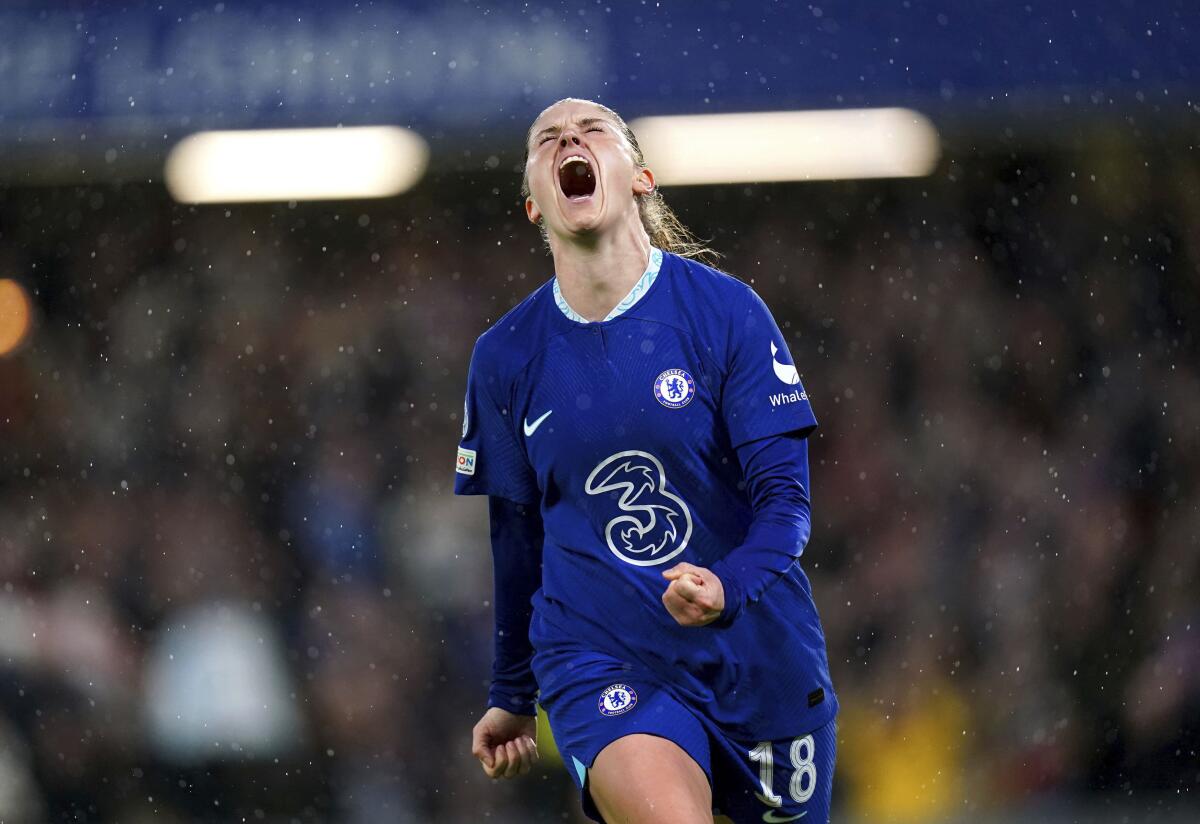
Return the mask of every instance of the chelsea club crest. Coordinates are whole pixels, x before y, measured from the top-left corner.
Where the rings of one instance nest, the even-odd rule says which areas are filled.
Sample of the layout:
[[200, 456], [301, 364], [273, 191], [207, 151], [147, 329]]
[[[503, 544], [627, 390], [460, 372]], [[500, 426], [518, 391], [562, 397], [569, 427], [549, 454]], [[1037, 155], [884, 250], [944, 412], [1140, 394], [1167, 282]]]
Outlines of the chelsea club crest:
[[599, 700], [599, 712], [606, 716], [617, 716], [629, 711], [636, 705], [638, 699], [635, 691], [627, 685], [622, 683], [617, 683], [610, 686], [603, 691]]
[[695, 386], [692, 376], [687, 372], [681, 369], [668, 369], [659, 374], [654, 383], [654, 394], [659, 403], [668, 408], [676, 409], [687, 405], [695, 395]]

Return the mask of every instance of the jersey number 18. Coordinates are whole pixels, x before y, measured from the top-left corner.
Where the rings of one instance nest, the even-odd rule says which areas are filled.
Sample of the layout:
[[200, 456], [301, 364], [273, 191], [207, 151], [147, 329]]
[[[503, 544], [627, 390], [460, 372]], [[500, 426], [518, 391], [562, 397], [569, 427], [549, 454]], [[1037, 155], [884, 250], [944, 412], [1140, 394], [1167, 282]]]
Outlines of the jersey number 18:
[[[814, 764], [814, 742], [812, 734], [794, 739], [791, 744], [789, 755], [793, 771], [789, 780], [788, 791], [790, 797], [797, 803], [804, 803], [814, 794], [816, 783], [816, 768]], [[759, 764], [759, 778], [762, 792], [756, 794], [759, 799], [771, 807], [778, 807], [782, 805], [783, 798], [773, 791], [773, 743], [769, 741], [762, 741], [749, 754], [749, 758]]]

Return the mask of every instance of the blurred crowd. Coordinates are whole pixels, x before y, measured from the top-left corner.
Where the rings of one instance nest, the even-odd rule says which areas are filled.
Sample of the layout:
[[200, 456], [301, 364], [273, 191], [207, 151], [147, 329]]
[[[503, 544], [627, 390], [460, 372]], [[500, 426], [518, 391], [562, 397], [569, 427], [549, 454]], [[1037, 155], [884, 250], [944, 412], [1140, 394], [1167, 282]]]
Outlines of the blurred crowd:
[[[365, 203], [191, 208], [172, 204], [157, 185], [0, 190], [0, 273], [28, 289], [39, 319], [27, 345], [0, 361], [0, 821], [582, 821], [567, 773], [551, 763], [519, 782], [489, 783], [469, 754], [469, 731], [483, 707], [491, 653], [491, 565], [484, 502], [451, 496], [467, 362], [477, 334], [553, 272], [518, 203], [516, 175], [444, 175], [401, 199]], [[928, 181], [682, 190], [666, 194], [688, 223], [726, 255], [722, 266], [753, 284], [777, 315], [821, 423], [811, 447], [815, 528], [803, 560], [821, 609], [842, 710], [835, 809], [873, 821], [935, 821], [951, 816], [1111, 797], [1159, 808], [1195, 802], [1200, 740], [1200, 346], [1200, 168], [1194, 159], [1132, 146], [1119, 154], [1047, 149], [1027, 156], [996, 150], [951, 159]]]

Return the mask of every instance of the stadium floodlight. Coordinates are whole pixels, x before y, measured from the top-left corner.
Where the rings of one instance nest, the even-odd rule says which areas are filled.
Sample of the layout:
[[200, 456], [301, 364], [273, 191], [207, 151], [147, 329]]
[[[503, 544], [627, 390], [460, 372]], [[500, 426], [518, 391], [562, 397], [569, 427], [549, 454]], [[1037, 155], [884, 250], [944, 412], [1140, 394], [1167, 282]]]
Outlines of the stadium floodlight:
[[26, 338], [32, 324], [32, 304], [26, 292], [17, 281], [10, 279], [0, 279], [0, 358], [15, 351]]
[[419, 180], [428, 164], [429, 150], [424, 140], [413, 131], [395, 126], [200, 132], [186, 137], [172, 149], [165, 164], [165, 179], [171, 195], [179, 202], [192, 203], [342, 199], [388, 197], [405, 191]]
[[932, 123], [919, 112], [901, 108], [880, 108], [647, 117], [635, 120], [630, 124], [658, 181], [665, 185], [766, 182], [923, 176], [932, 173], [940, 155], [939, 137]]

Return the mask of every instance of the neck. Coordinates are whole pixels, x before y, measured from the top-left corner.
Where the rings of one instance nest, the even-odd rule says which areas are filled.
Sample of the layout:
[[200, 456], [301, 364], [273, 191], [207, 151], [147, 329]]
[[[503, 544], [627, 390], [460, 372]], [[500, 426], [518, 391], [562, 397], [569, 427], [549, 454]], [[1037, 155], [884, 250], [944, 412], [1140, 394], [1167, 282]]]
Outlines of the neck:
[[581, 238], [561, 238], [551, 235], [550, 242], [555, 270], [562, 296], [573, 310], [588, 321], [602, 321], [630, 291], [644, 272], [649, 259], [651, 243], [635, 212], [634, 221], [617, 230]]

